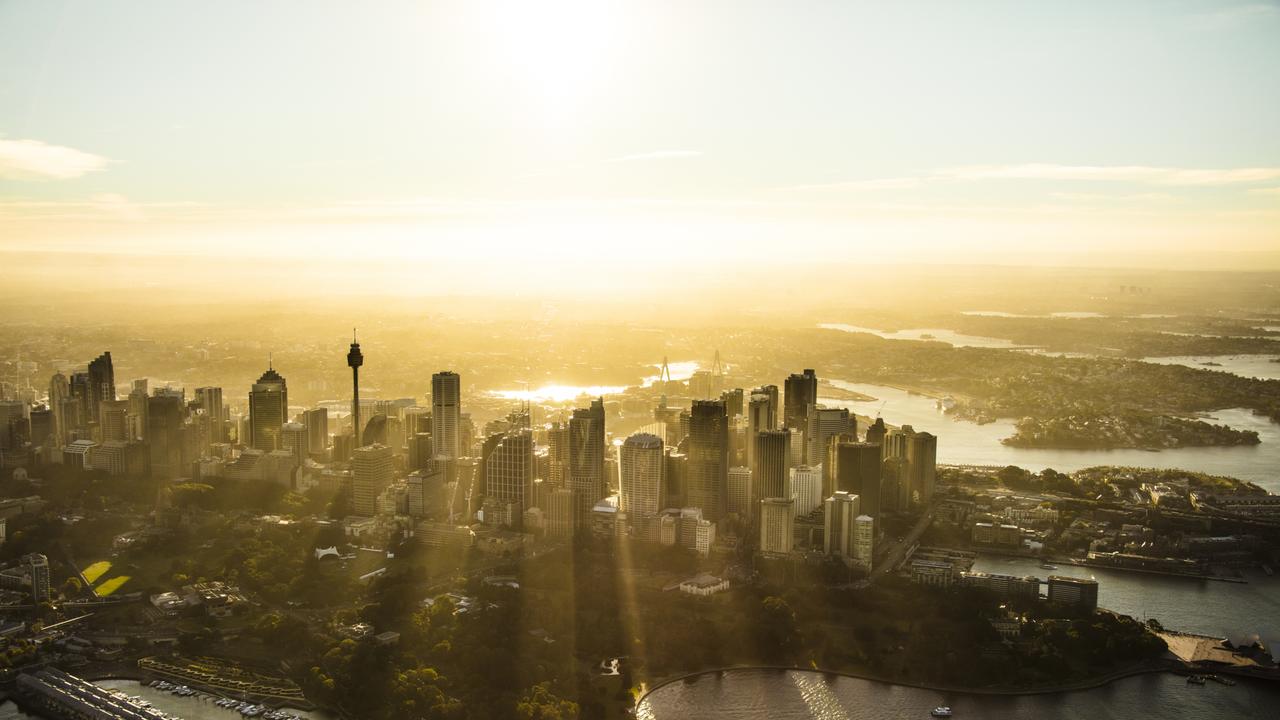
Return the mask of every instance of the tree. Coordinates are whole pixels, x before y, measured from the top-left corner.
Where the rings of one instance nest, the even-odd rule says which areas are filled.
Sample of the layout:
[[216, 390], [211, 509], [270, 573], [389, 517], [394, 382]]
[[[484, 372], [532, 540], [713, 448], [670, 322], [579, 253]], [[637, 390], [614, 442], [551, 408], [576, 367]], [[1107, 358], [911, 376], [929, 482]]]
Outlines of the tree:
[[522, 698], [516, 703], [516, 716], [522, 720], [577, 720], [579, 713], [579, 706], [575, 703], [558, 697], [551, 692], [550, 682], [543, 682], [533, 686], [527, 690]]

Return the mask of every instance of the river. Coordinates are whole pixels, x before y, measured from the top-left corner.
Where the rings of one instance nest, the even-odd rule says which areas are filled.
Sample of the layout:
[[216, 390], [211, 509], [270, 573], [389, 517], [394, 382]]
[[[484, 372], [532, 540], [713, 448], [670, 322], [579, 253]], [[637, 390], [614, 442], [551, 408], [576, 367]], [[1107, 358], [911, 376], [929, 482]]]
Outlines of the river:
[[934, 706], [950, 705], [956, 718], [1034, 718], [1038, 720], [1129, 720], [1142, 717], [1187, 720], [1208, 720], [1220, 718], [1273, 718], [1280, 709], [1280, 688], [1247, 680], [1231, 688], [1211, 683], [1204, 686], [1188, 685], [1183, 678], [1167, 673], [1130, 677], [1093, 690], [1042, 695], [988, 696], [926, 690], [806, 671], [758, 670], [736, 670], [668, 684], [649, 694], [636, 713], [639, 720], [671, 720], [689, 718], [701, 720], [781, 720], [790, 719], [839, 720], [928, 719]]
[[1016, 465], [1036, 472], [1048, 468], [1068, 472], [1096, 465], [1118, 465], [1192, 470], [1235, 477], [1254, 482], [1274, 493], [1280, 493], [1280, 425], [1247, 409], [1226, 409], [1214, 412], [1208, 419], [1239, 429], [1259, 432], [1260, 445], [1228, 447], [1194, 447], [1163, 450], [1157, 452], [1133, 449], [1089, 450], [1018, 448], [1003, 445], [1000, 440], [1014, 433], [1013, 421], [1005, 419], [983, 425], [959, 419], [938, 410], [935, 399], [890, 387], [831, 379], [831, 386], [876, 398], [870, 401], [854, 401], [820, 398], [822, 403], [834, 407], [845, 407], [860, 414], [873, 417], [878, 413], [891, 425], [911, 424], [916, 430], [928, 431], [938, 437], [938, 463], [996, 466]]

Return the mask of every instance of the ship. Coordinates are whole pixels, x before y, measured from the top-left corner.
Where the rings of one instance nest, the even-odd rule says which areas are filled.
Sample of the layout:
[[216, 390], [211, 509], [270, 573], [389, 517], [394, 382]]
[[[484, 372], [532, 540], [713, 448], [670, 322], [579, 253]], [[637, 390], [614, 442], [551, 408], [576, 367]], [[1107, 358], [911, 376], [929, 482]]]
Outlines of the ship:
[[953, 713], [952, 709], [948, 706], [940, 706], [933, 709], [931, 712], [931, 717], [951, 717]]
[[1041, 569], [1050, 570], [1059, 570], [1058, 566], [1047, 562], [1038, 565]]

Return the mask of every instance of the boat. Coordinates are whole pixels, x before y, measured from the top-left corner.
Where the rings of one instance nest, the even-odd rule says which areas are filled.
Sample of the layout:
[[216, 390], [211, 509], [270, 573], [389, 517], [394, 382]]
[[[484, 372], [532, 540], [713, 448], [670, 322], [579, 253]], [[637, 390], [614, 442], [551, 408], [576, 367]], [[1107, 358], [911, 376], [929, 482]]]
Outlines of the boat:
[[1200, 675], [1192, 675], [1187, 678], [1187, 683], [1192, 684], [1201, 685], [1205, 685], [1206, 681], [1205, 677]]
[[1038, 565], [1041, 569], [1050, 570], [1055, 570], [1059, 569], [1058, 566], [1047, 562]]
[[934, 708], [931, 712], [931, 717], [951, 717], [953, 713], [952, 709], [948, 706], [940, 706]]
[[1226, 686], [1232, 686], [1236, 685], [1236, 682], [1230, 678], [1214, 674], [1210, 674], [1205, 676], [1207, 680], [1210, 680]]

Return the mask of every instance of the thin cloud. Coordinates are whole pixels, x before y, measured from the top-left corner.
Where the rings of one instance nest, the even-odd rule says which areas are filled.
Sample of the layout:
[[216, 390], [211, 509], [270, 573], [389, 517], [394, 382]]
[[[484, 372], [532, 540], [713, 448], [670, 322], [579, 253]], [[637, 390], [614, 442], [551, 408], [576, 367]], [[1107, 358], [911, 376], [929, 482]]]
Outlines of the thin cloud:
[[1280, 196], [1280, 187], [1270, 187], [1268, 188], [1255, 188], [1248, 191], [1251, 194], [1269, 196]]
[[694, 150], [659, 150], [643, 153], [626, 155], [605, 160], [605, 162], [613, 163], [659, 161], [685, 159], [703, 156], [703, 152]]
[[1022, 164], [1018, 165], [968, 166], [944, 169], [934, 174], [941, 178], [960, 181], [976, 181], [1014, 179], [1127, 182], [1169, 186], [1209, 186], [1259, 182], [1280, 179], [1280, 168], [1270, 167], [1220, 169], [1196, 169], [1142, 166], [1082, 166], [1047, 164]]
[[109, 161], [103, 157], [64, 146], [53, 145], [31, 139], [11, 140], [0, 137], [0, 178], [13, 180], [64, 179], [77, 178], [105, 167]]
[[894, 177], [855, 181], [799, 185], [782, 189], [790, 191], [853, 192], [918, 188], [925, 184], [928, 179], [917, 177]]

